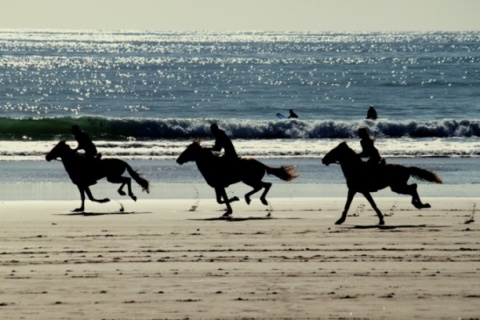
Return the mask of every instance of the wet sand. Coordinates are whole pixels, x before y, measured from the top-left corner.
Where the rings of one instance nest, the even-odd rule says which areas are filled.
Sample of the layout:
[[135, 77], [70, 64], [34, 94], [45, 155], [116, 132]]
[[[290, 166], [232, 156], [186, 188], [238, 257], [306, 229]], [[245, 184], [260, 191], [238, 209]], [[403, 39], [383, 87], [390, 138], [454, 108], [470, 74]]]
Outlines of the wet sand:
[[376, 217], [362, 198], [358, 197], [353, 202], [350, 215], [344, 225], [334, 226], [343, 207], [345, 198], [272, 198], [269, 207], [261, 206], [256, 198], [250, 207], [241, 201], [234, 204], [234, 218], [230, 220], [219, 219], [223, 208], [212, 200], [157, 200], [121, 201], [126, 211], [120, 212], [120, 204], [115, 201], [105, 204], [86, 203], [86, 214], [72, 213], [79, 201], [9, 201], [0, 203], [0, 319], [415, 319], [468, 319], [480, 317], [480, 217], [475, 214], [480, 198], [426, 198], [433, 208], [420, 211], [413, 208], [406, 197], [378, 199], [377, 203], [386, 215], [386, 226], [378, 228]]

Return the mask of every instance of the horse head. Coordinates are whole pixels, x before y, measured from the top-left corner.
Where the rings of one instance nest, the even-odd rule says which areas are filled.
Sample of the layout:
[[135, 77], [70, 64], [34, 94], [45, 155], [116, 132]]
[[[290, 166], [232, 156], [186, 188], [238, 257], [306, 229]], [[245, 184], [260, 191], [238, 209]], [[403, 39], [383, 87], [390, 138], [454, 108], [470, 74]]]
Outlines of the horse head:
[[71, 148], [67, 145], [65, 140], [61, 140], [46, 156], [46, 160], [49, 161], [53, 160], [54, 159], [60, 158], [64, 155], [67, 150], [71, 150]]
[[327, 166], [332, 163], [339, 163], [351, 154], [355, 154], [353, 150], [348, 146], [346, 142], [342, 142], [336, 147], [327, 153], [322, 160], [322, 163]]
[[200, 144], [200, 140], [196, 140], [190, 144], [180, 155], [177, 159], [176, 162], [181, 165], [187, 162], [194, 161], [197, 159], [199, 153], [203, 148]]

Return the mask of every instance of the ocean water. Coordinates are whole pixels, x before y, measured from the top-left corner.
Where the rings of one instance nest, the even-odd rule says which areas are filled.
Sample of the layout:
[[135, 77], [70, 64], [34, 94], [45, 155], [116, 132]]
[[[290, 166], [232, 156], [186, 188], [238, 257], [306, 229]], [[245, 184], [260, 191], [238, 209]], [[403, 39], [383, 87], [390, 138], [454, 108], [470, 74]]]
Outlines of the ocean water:
[[[42, 196], [49, 183], [68, 184], [68, 178], [59, 165], [45, 162], [45, 154], [61, 139], [66, 139], [72, 147], [76, 145], [70, 133], [70, 125], [77, 124], [92, 137], [102, 155], [118, 157], [136, 163], [158, 186], [203, 182], [193, 165], [177, 166], [174, 160], [193, 139], [203, 139], [205, 144], [212, 143], [209, 127], [214, 121], [231, 136], [241, 156], [252, 156], [274, 164], [295, 163], [302, 176], [294, 182], [300, 195], [315, 194], [301, 185], [332, 185], [344, 189], [342, 174], [338, 170], [321, 166], [320, 158], [341, 141], [347, 141], [353, 149], [359, 150], [357, 129], [365, 126], [376, 139], [376, 147], [387, 160], [435, 169], [445, 180], [444, 189], [432, 189], [431, 195], [460, 195], [477, 196], [480, 177], [477, 173], [480, 157], [480, 35], [474, 32], [434, 33], [283, 33], [261, 32], [218, 33], [196, 32], [182, 33], [30, 30], [0, 30], [0, 169], [9, 173], [0, 177], [0, 185], [16, 183], [21, 191], [28, 183], [34, 191], [18, 197]], [[367, 108], [374, 105], [380, 117], [374, 121], [365, 119]], [[299, 116], [297, 120], [280, 119], [277, 113], [288, 115], [288, 109], [294, 109]]]

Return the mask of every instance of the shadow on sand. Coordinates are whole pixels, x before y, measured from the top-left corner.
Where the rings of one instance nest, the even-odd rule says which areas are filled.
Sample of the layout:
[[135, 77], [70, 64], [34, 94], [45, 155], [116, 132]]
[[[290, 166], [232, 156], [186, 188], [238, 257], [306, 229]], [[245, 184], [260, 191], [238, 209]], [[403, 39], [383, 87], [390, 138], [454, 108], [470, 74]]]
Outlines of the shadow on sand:
[[221, 216], [219, 217], [205, 218], [189, 219], [187, 220], [194, 221], [216, 221], [235, 222], [250, 221], [261, 220], [259, 221], [268, 220], [296, 220], [301, 218], [277, 218], [267, 215], [268, 216], [258, 217], [225, 217]]
[[72, 212], [63, 214], [59, 214], [59, 215], [68, 216], [82, 216], [89, 217], [100, 216], [119, 215], [124, 215], [143, 214], [150, 214], [153, 212], [123, 212], [119, 211], [117, 212]]
[[343, 226], [343, 228], [356, 229], [373, 229], [388, 230], [399, 229], [420, 228], [430, 228], [434, 227], [436, 228], [440, 228], [449, 227], [447, 226], [437, 226], [422, 224], [418, 225], [361, 225]]

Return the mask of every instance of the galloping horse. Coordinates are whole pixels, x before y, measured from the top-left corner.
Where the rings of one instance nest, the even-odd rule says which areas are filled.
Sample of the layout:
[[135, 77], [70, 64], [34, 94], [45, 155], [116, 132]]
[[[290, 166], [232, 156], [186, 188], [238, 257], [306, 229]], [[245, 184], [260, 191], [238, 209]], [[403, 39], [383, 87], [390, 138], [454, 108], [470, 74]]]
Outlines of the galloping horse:
[[181, 165], [190, 161], [195, 161], [199, 170], [208, 184], [215, 189], [217, 202], [220, 204], [226, 203], [227, 210], [223, 216], [228, 218], [233, 212], [229, 202], [239, 201], [238, 197], [228, 198], [225, 189], [229, 185], [241, 182], [254, 188], [253, 190], [245, 195], [245, 199], [248, 205], [251, 201], [250, 196], [264, 188], [264, 191], [260, 198], [261, 202], [265, 205], [268, 205], [266, 196], [272, 184], [268, 182], [263, 182], [262, 179], [266, 173], [271, 174], [285, 181], [290, 181], [298, 177], [293, 166], [283, 166], [279, 168], [272, 168], [252, 158], [241, 158], [237, 160], [227, 160], [216, 156], [209, 150], [202, 147], [197, 140], [187, 147], [185, 151], [178, 157], [177, 163]]
[[60, 158], [71, 180], [79, 189], [81, 197], [81, 207], [73, 210], [75, 212], [84, 212], [85, 192], [91, 201], [102, 203], [109, 202], [109, 198], [101, 199], [95, 199], [90, 191], [89, 186], [96, 184], [97, 180], [106, 177], [108, 182], [115, 183], [122, 183], [117, 192], [121, 195], [125, 195], [123, 188], [126, 184], [128, 187], [128, 194], [134, 201], [138, 200], [132, 192], [131, 187], [131, 178], [122, 176], [126, 169], [131, 177], [142, 187], [142, 191], [149, 192], [149, 182], [142, 177], [125, 162], [119, 159], [112, 158], [108, 159], [85, 159], [83, 156], [79, 155], [67, 145], [65, 141], [60, 141], [46, 156], [46, 160], [50, 161], [54, 159]]
[[408, 185], [407, 182], [410, 176], [412, 176], [420, 180], [438, 183], [442, 183], [441, 179], [434, 173], [426, 170], [415, 167], [407, 167], [395, 164], [380, 165], [376, 165], [363, 162], [357, 154], [344, 142], [343, 142], [326, 154], [322, 160], [322, 164], [328, 165], [332, 163], [339, 163], [345, 176], [348, 189], [348, 196], [342, 216], [335, 224], [342, 224], [345, 220], [353, 198], [357, 192], [363, 194], [377, 214], [379, 219], [379, 225], [384, 225], [383, 215], [376, 205], [370, 193], [375, 192], [384, 188], [390, 187], [392, 191], [401, 194], [412, 195], [412, 203], [417, 209], [428, 208], [431, 206], [427, 203], [422, 203], [417, 192], [417, 184]]

